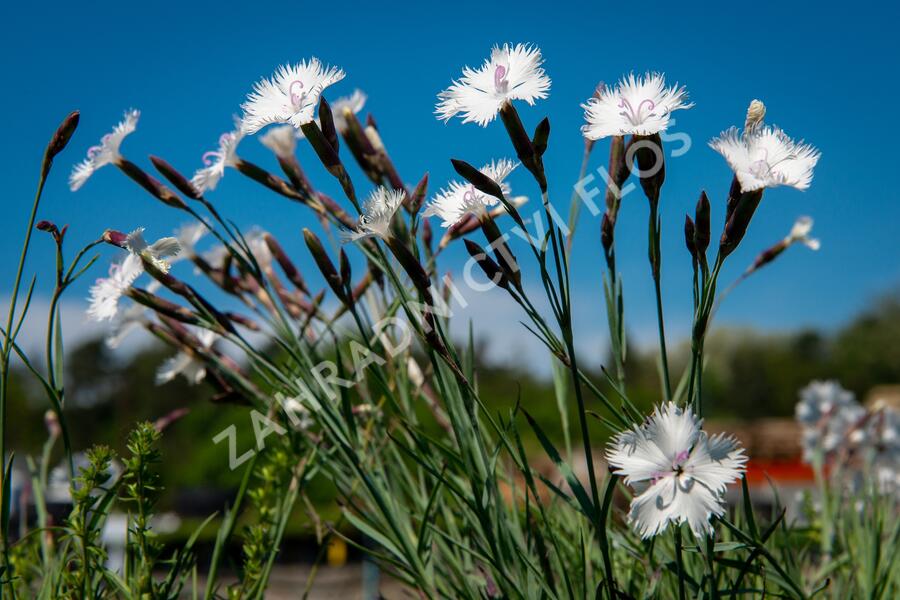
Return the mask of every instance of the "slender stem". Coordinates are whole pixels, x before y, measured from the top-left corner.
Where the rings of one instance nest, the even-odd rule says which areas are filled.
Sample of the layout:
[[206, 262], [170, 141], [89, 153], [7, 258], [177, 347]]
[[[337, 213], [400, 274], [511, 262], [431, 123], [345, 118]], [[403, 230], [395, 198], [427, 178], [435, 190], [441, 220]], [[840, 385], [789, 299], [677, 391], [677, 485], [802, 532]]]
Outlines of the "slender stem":
[[660, 272], [661, 263], [659, 219], [658, 214], [658, 201], [651, 201], [650, 206], [649, 235], [650, 239], [650, 259], [655, 291], [660, 352], [664, 397], [667, 403], [671, 398], [671, 387], [668, 362], [661, 289]]
[[680, 525], [676, 525], [674, 529], [674, 537], [676, 560], [678, 578], [679, 600], [686, 600], [685, 580], [684, 576], [683, 547]]
[[[578, 184], [573, 188], [573, 192], [570, 201], [570, 210], [568, 224], [569, 233], [566, 242], [566, 255], [570, 257], [572, 245], [580, 211], [581, 205], [579, 201]], [[579, 183], [584, 179], [587, 169], [592, 148], [594, 144], [591, 142], [586, 142], [584, 146], [584, 151], [577, 181]]]

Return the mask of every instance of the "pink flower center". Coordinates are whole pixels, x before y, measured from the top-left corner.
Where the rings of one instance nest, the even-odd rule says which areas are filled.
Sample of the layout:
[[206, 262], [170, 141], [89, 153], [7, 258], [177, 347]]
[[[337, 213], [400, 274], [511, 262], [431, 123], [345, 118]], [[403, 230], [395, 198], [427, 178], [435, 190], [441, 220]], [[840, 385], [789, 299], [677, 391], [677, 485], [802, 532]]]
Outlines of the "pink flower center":
[[501, 64], [496, 66], [494, 73], [494, 84], [497, 91], [503, 93], [507, 92], [509, 83], [507, 78], [508, 68], [504, 65]]
[[[636, 126], [641, 124], [648, 118], [656, 116], [654, 112], [655, 106], [655, 102], [651, 99], [645, 99], [640, 102], [635, 110], [627, 98], [621, 96], [618, 107], [624, 109], [619, 114], [627, 119], [631, 125]], [[647, 113], [645, 116], [643, 113], [645, 105], [647, 106]]]
[[87, 151], [87, 156], [92, 159], [103, 150], [103, 146], [107, 144], [112, 134], [105, 134], [101, 139], [101, 143], [102, 144], [90, 147]]
[[288, 90], [293, 107], [299, 107], [306, 95], [303, 82], [299, 80], [294, 80], [289, 86]]

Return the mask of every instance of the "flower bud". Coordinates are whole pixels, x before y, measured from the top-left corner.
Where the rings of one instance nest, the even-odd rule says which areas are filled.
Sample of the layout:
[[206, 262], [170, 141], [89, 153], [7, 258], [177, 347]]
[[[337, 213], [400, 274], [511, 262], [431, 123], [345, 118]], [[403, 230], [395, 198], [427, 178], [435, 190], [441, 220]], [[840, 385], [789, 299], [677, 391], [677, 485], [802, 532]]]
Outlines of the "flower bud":
[[323, 95], [320, 99], [318, 112], [321, 130], [325, 139], [331, 146], [334, 152], [337, 153], [339, 149], [339, 141], [337, 132], [335, 127], [332, 110]]
[[720, 242], [720, 253], [723, 259], [736, 249], [746, 232], [750, 222], [762, 198], [763, 190], [754, 190], [756, 191], [741, 193], [734, 204], [734, 208], [730, 217], [726, 223]]
[[167, 205], [179, 209], [186, 209], [186, 203], [170, 189], [153, 177], [148, 174], [135, 164], [123, 158], [119, 158], [115, 164], [127, 175], [152, 195]]
[[334, 147], [314, 120], [301, 126], [301, 129], [318, 157], [327, 170], [334, 176], [338, 176], [343, 169], [341, 161]]
[[47, 220], [41, 220], [36, 224], [35, 228], [41, 231], [48, 232], [55, 235], [58, 234], [58, 229], [56, 225], [52, 222]]
[[[547, 190], [547, 184], [540, 155], [536, 150], [532, 141], [528, 135], [515, 108], [510, 102], [506, 100], [500, 110], [500, 115], [519, 159], [522, 163], [534, 176], [543, 192]], [[549, 136], [549, 122], [546, 129]]]
[[463, 240], [466, 249], [472, 258], [482, 270], [490, 281], [501, 288], [509, 290], [509, 282], [501, 269], [497, 263], [487, 255], [485, 250], [476, 243], [468, 239]]
[[507, 278], [514, 282], [517, 288], [521, 288], [521, 271], [515, 257], [510, 250], [494, 220], [489, 217], [485, 217], [481, 222], [483, 231], [494, 253], [498, 264]]
[[351, 266], [347, 254], [342, 247], [339, 252], [339, 262], [340, 274], [342, 281], [348, 284], [352, 281]]
[[499, 199], [504, 197], [500, 185], [488, 176], [465, 161], [455, 159], [451, 159], [451, 163], [458, 174], [480, 191], [491, 196]]
[[307, 200], [306, 196], [297, 191], [282, 179], [260, 167], [243, 159], [238, 158], [235, 162], [234, 167], [244, 175], [254, 180], [273, 191], [283, 196], [303, 202]]
[[124, 232], [108, 229], [103, 232], [102, 236], [103, 242], [125, 249], [128, 237]]
[[62, 122], [54, 133], [45, 151], [44, 158], [46, 165], [45, 169], [49, 170], [49, 164], [57, 154], [59, 154], [67, 145], [78, 126], [80, 118], [80, 114], [77, 110], [70, 113]]
[[537, 156], [542, 156], [547, 149], [550, 132], [550, 126], [549, 119], [545, 117], [537, 126], [533, 137], [532, 144], [534, 151]]
[[429, 176], [427, 172], [416, 186], [409, 198], [409, 211], [412, 216], [417, 215], [422, 205], [427, 194], [427, 191]]
[[270, 233], [264, 233], [263, 238], [269, 250], [281, 268], [288, 280], [300, 291], [308, 296], [310, 295], [309, 289], [297, 268], [286, 254], [281, 246], [275, 238]]
[[[698, 248], [696, 244], [696, 235], [695, 224], [686, 213], [685, 218], [684, 233], [686, 246], [693, 260], [693, 261], [697, 261], [698, 257]], [[695, 269], [696, 267], [696, 262], [695, 263]]]
[[58, 438], [62, 432], [58, 416], [54, 410], [49, 409], [44, 412], [44, 423], [50, 437], [54, 439]]
[[185, 177], [166, 161], [156, 156], [151, 155], [150, 160], [156, 169], [177, 189], [183, 194], [188, 197], [196, 200], [201, 198], [202, 194], [199, 193], [186, 177]]
[[304, 227], [303, 232], [305, 241], [320, 271], [331, 289], [340, 300], [345, 300], [345, 296], [343, 282], [334, 265], [325, 251], [319, 238], [312, 232], [308, 229]]
[[702, 191], [696, 206], [695, 213], [694, 245], [698, 256], [705, 255], [711, 239], [711, 226], [710, 222], [711, 214], [710, 203], [705, 191]]

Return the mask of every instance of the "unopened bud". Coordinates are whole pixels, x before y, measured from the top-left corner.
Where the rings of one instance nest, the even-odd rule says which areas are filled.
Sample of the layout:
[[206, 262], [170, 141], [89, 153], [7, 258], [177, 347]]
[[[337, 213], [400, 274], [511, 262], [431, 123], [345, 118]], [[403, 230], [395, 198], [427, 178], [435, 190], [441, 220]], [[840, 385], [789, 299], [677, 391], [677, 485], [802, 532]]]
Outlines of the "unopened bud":
[[427, 194], [429, 176], [427, 172], [416, 186], [409, 198], [409, 211], [412, 216], [416, 215], [420, 209], [424, 201]]
[[167, 205], [179, 209], [186, 209], [187, 207], [183, 200], [169, 188], [143, 170], [135, 164], [123, 158], [119, 158], [115, 164], [127, 175], [152, 195]]
[[345, 296], [343, 282], [334, 265], [326, 253], [322, 244], [318, 237], [308, 229], [304, 228], [303, 233], [305, 241], [320, 271], [328, 284], [339, 299], [344, 300]]
[[108, 229], [103, 232], [102, 238], [104, 242], [122, 248], [126, 248], [126, 245], [128, 237], [124, 232]]
[[747, 110], [745, 125], [745, 132], [750, 132], [759, 126], [762, 122], [766, 113], [766, 107], [763, 102], [755, 98], [750, 104]]
[[[696, 234], [694, 221], [686, 213], [685, 218], [684, 233], [686, 246], [693, 260], [696, 261], [698, 256], [698, 249], [696, 245]], [[694, 264], [696, 269], [696, 262]]]
[[166, 161], [158, 157], [150, 155], [150, 159], [156, 169], [174, 186], [183, 194], [188, 197], [197, 200], [202, 196], [186, 177], [185, 177]]
[[46, 220], [41, 220], [35, 226], [38, 230], [55, 234], [58, 233], [58, 229], [56, 225], [50, 221]]
[[45, 151], [45, 162], [49, 162], [66, 147], [77, 127], [80, 119], [80, 115], [79, 111], [73, 111], [65, 118], [54, 133]]
[[339, 141], [338, 134], [335, 127], [333, 115], [331, 108], [323, 96], [321, 96], [318, 111], [321, 130], [325, 139], [331, 146], [336, 154], [339, 149]]
[[711, 239], [711, 223], [710, 225], [711, 214], [710, 203], [705, 191], [702, 191], [695, 210], [695, 223], [694, 244], [698, 255], [705, 255]]
[[469, 239], [464, 239], [463, 242], [468, 252], [492, 283], [504, 289], [509, 289], [509, 282], [499, 266], [486, 252], [481, 246]]
[[310, 295], [309, 290], [299, 271], [278, 242], [271, 234], [265, 233], [263, 238], [269, 250], [278, 263], [286, 276], [298, 290], [307, 295]]

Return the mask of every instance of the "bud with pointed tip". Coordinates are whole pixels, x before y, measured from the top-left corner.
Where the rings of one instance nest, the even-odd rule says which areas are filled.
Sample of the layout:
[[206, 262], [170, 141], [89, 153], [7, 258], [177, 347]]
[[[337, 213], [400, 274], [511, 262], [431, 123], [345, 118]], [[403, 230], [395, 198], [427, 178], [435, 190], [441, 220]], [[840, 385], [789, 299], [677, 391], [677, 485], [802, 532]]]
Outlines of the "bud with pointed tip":
[[316, 263], [326, 282], [339, 299], [345, 300], [344, 286], [343, 282], [334, 265], [326, 253], [320, 240], [313, 232], [304, 227], [303, 232], [304, 239]]
[[115, 164], [122, 171], [152, 195], [167, 205], [179, 209], [186, 209], [187, 207], [183, 200], [169, 188], [153, 177], [144, 171], [138, 166], [127, 159], [119, 158]]
[[698, 259], [698, 248], [696, 244], [696, 230], [694, 221], [686, 213], [685, 218], [684, 233], [686, 246], [694, 262], [695, 270], [696, 268], [696, 262]]
[[695, 210], [695, 224], [694, 243], [698, 256], [705, 256], [708, 247], [711, 239], [711, 226], [710, 222], [711, 214], [710, 203], [705, 191], [702, 191]]
[[469, 239], [464, 239], [464, 244], [469, 254], [482, 270], [490, 281], [501, 288], [509, 290], [509, 282], [503, 271], [500, 267], [486, 252], [481, 246]]
[[429, 177], [428, 173], [426, 173], [416, 186], [409, 198], [409, 211], [412, 216], [415, 216], [419, 211], [426, 197]]
[[321, 131], [325, 139], [331, 146], [336, 154], [339, 149], [339, 140], [337, 131], [334, 122], [333, 114], [330, 106], [327, 102], [324, 97], [320, 97], [319, 109], [318, 110]]
[[541, 120], [537, 126], [533, 137], [532, 144], [534, 151], [537, 156], [543, 156], [547, 148], [550, 131], [550, 126], [549, 119], [546, 117]]
[[177, 189], [186, 196], [192, 199], [198, 200], [202, 196], [186, 177], [185, 177], [166, 161], [156, 156], [151, 155], [150, 159], [155, 168]]
[[478, 190], [488, 195], [499, 199], [504, 197], [501, 186], [487, 175], [467, 162], [456, 159], [451, 159], [451, 163], [458, 174], [469, 182]]
[[285, 275], [297, 289], [308, 296], [310, 295], [309, 290], [299, 271], [278, 242], [270, 233], [264, 233], [263, 238], [269, 250], [278, 263]]
[[61, 152], [66, 147], [77, 127], [80, 119], [80, 114], [77, 110], [70, 113], [62, 122], [52, 136], [45, 151], [44, 158], [43, 174], [46, 175], [55, 156]]

